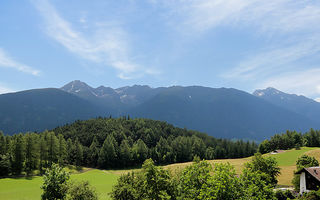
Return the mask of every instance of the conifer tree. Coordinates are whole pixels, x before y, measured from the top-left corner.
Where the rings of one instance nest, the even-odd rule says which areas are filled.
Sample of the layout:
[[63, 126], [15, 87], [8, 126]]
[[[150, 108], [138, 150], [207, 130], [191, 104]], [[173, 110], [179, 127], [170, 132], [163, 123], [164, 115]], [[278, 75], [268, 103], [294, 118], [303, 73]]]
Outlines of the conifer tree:
[[19, 134], [18, 136], [17, 134], [13, 142], [13, 164], [12, 162], [13, 173], [17, 175], [22, 173], [20, 172], [22, 172], [24, 168], [25, 154], [25, 142], [23, 137], [22, 134]]
[[117, 145], [115, 140], [113, 136], [112, 135], [108, 135], [104, 142], [99, 154], [99, 159], [98, 161], [100, 166], [104, 168], [107, 168], [114, 167], [116, 163], [115, 163], [117, 156], [115, 148], [116, 144]]
[[79, 141], [77, 137], [75, 143], [75, 162], [76, 166], [80, 166], [82, 165], [83, 157], [83, 150], [82, 146]]
[[53, 163], [57, 163], [58, 159], [59, 146], [58, 145], [58, 140], [54, 133], [53, 132], [49, 132], [48, 135], [48, 159], [50, 167]]
[[74, 152], [73, 152], [75, 148], [74, 149], [74, 145], [71, 139], [69, 137], [67, 140], [67, 158], [68, 164], [73, 164], [75, 156], [74, 157]]
[[6, 153], [6, 144], [5, 137], [2, 131], [0, 131], [0, 155], [5, 155]]
[[40, 138], [40, 145], [39, 143], [40, 149], [39, 147], [40, 155], [40, 159], [39, 168], [41, 173], [43, 173], [44, 168], [47, 168], [48, 166], [48, 147], [45, 135], [43, 134]]
[[129, 145], [128, 140], [127, 141], [126, 139], [122, 141], [120, 145], [120, 158], [122, 162], [121, 162], [123, 167], [127, 167], [128, 165], [131, 161], [131, 149]]
[[39, 154], [38, 143], [37, 138], [38, 140], [38, 135], [34, 134], [27, 134], [23, 137], [25, 137], [26, 145], [26, 150], [25, 152], [26, 156], [25, 169], [28, 175], [29, 174], [33, 171], [31, 170], [33, 170], [37, 168], [39, 159]]
[[98, 142], [96, 137], [94, 137], [92, 142], [89, 148], [89, 165], [93, 167], [96, 167], [98, 163], [99, 153]]
[[61, 166], [65, 165], [67, 157], [67, 151], [66, 142], [63, 136], [64, 135], [59, 134], [58, 136], [59, 146], [58, 161], [59, 165]]

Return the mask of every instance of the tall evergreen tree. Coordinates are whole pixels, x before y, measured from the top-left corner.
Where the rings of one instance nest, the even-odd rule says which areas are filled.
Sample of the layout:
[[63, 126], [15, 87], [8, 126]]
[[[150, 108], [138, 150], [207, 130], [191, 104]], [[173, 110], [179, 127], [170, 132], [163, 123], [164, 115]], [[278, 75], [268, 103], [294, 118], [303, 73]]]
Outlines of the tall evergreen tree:
[[83, 150], [82, 146], [79, 141], [77, 137], [75, 143], [75, 162], [76, 166], [80, 166], [82, 165], [83, 157]]
[[58, 158], [58, 162], [60, 166], [61, 166], [65, 165], [67, 157], [67, 151], [66, 142], [63, 136], [64, 135], [59, 134], [58, 137], [59, 147]]
[[38, 143], [37, 138], [38, 140], [38, 135], [32, 134], [27, 134], [23, 137], [25, 137], [26, 147], [25, 155], [26, 155], [25, 169], [27, 173], [28, 174], [29, 174], [38, 167], [39, 155]]
[[148, 157], [148, 149], [147, 145], [142, 141], [144, 140], [139, 139], [133, 146], [133, 155], [135, 159], [137, 162], [137, 164], [142, 164]]
[[17, 175], [22, 173], [20, 172], [22, 172], [24, 168], [25, 154], [25, 143], [24, 138], [22, 134], [19, 134], [18, 136], [17, 134], [13, 142], [13, 164], [12, 162], [13, 173]]
[[45, 172], [43, 171], [45, 170], [43, 169], [48, 167], [48, 147], [45, 135], [43, 135], [45, 134], [41, 135], [40, 140], [40, 145], [39, 143], [40, 149], [39, 147], [40, 155], [40, 159], [39, 168], [41, 173]]
[[68, 138], [67, 141], [67, 160], [68, 164], [73, 164], [75, 160], [74, 149], [75, 149], [74, 144], [70, 138]]
[[5, 136], [4, 135], [2, 131], [0, 131], [0, 155], [5, 155], [7, 151], [6, 146]]
[[54, 133], [55, 132], [49, 132], [47, 138], [48, 136], [48, 159], [49, 165], [52, 165], [53, 163], [57, 163], [58, 159], [59, 148], [58, 144], [58, 140]]
[[128, 139], [127, 141], [126, 139], [122, 141], [120, 145], [120, 159], [123, 167], [125, 167], [129, 166], [130, 163], [132, 158], [131, 149], [129, 145]]
[[98, 162], [101, 167], [106, 168], [114, 167], [116, 164], [116, 160], [117, 156], [115, 146], [117, 145], [115, 140], [113, 136], [109, 134], [103, 144], [102, 148], [100, 149], [99, 158]]
[[98, 142], [96, 137], [94, 137], [92, 142], [89, 148], [89, 165], [92, 167], [96, 167], [98, 164], [99, 153]]

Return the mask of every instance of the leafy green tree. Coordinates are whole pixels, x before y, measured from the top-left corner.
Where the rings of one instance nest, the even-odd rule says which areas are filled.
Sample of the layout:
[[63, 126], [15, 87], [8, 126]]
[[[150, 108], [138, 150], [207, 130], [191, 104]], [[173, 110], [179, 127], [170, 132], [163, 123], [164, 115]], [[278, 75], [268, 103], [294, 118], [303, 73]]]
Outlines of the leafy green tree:
[[301, 170], [303, 168], [318, 166], [319, 166], [319, 162], [314, 157], [306, 155], [301, 155], [303, 156], [299, 157], [296, 163], [297, 170]]
[[223, 200], [236, 199], [240, 199], [242, 195], [241, 187], [241, 183], [235, 172], [234, 167], [229, 164], [230, 163], [225, 164], [221, 163], [222, 164], [215, 164], [213, 171], [213, 174], [203, 186], [201, 190], [200, 194], [198, 198], [201, 199], [212, 199]]
[[50, 169], [47, 169], [43, 177], [44, 182], [41, 188], [43, 192], [41, 196], [42, 200], [53, 200], [60, 199], [62, 200], [66, 198], [67, 191], [68, 189], [67, 182], [69, 179], [69, 174], [56, 164], [53, 164]]
[[68, 200], [98, 200], [98, 196], [96, 190], [91, 186], [90, 185], [88, 181], [84, 181], [80, 182], [72, 182], [68, 184], [68, 188], [66, 198]]
[[271, 157], [264, 157], [260, 154], [262, 153], [256, 153], [250, 162], [249, 162], [245, 164], [245, 168], [253, 172], [260, 172], [264, 173], [268, 175], [268, 179], [264, 180], [266, 181], [266, 184], [272, 184], [274, 187], [277, 183], [277, 176], [280, 175], [280, 169], [275, 158]]
[[266, 199], [270, 200], [275, 199], [275, 196], [273, 190], [273, 185], [269, 183], [265, 180], [269, 180], [270, 178], [268, 174], [258, 171], [253, 171], [249, 170], [245, 167], [240, 177], [242, 190], [241, 199], [244, 200], [257, 200]]
[[263, 154], [273, 151], [272, 150], [270, 147], [270, 142], [267, 140], [262, 141], [259, 145], [258, 150], [258, 153], [259, 151], [262, 155]]
[[115, 200], [139, 200], [143, 199], [143, 190], [144, 192], [143, 185], [144, 181], [142, 173], [136, 173], [132, 172], [127, 174], [121, 175], [118, 179], [117, 184], [113, 186], [112, 192], [110, 194], [111, 198]]
[[170, 199], [174, 199], [176, 194], [176, 190], [175, 186], [171, 180], [170, 173], [166, 170], [165, 170], [161, 167], [159, 167], [155, 166], [153, 161], [151, 160], [153, 159], [147, 159], [142, 166], [144, 177], [143, 190], [145, 199], [159, 200]]
[[139, 199], [148, 200], [155, 200], [176, 199], [176, 193], [177, 191], [176, 186], [172, 180], [169, 171], [163, 169], [163, 168], [155, 166], [153, 160], [149, 159], [144, 162], [141, 172], [135, 173], [130, 173], [122, 176], [118, 179], [118, 183], [113, 187], [111, 194], [112, 199], [119, 200], [141, 200]]
[[180, 199], [192, 199], [199, 200], [203, 197], [200, 197], [201, 192], [203, 188], [208, 182], [210, 178], [210, 173], [212, 172], [212, 168], [210, 164], [207, 162], [198, 160], [191, 165], [186, 167], [183, 171], [181, 175], [180, 174], [179, 187]]

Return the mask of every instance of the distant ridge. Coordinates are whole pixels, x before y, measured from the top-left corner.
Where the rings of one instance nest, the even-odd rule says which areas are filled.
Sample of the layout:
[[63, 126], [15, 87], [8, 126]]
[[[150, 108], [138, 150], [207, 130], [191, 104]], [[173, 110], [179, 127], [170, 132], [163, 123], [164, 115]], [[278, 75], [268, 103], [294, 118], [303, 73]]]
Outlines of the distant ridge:
[[267, 101], [275, 105], [285, 108], [289, 110], [307, 117], [310, 119], [320, 123], [320, 103], [314, 100], [301, 95], [291, 94], [285, 93], [281, 91], [271, 87], [269, 87], [269, 88], [257, 90], [253, 92], [253, 96], [254, 95]]
[[[313, 106], [318, 107], [319, 103], [304, 97], [297, 97], [305, 100], [300, 102], [301, 108], [295, 111], [292, 107], [288, 107], [288, 103], [284, 104], [271, 101], [268, 97], [278, 99], [280, 94], [284, 98], [284, 93], [274, 89], [258, 90], [253, 95], [243, 91], [231, 88], [213, 88], [198, 86], [192, 86], [186, 87], [178, 86], [154, 88], [139, 85], [129, 86], [114, 89], [109, 87], [101, 86], [94, 88], [79, 80], [75, 80], [58, 89], [43, 89], [24, 91], [16, 93], [0, 95], [0, 130], [10, 134], [22, 131], [38, 131], [51, 128], [80, 119], [86, 119], [101, 116], [107, 117], [111, 115], [115, 117], [127, 115], [165, 121], [182, 128], [194, 129], [216, 137], [261, 140], [277, 133], [288, 130], [306, 131], [312, 128], [320, 128], [319, 124], [311, 112]], [[311, 105], [309, 112], [302, 112], [305, 105]], [[291, 98], [296, 96], [287, 96]]]

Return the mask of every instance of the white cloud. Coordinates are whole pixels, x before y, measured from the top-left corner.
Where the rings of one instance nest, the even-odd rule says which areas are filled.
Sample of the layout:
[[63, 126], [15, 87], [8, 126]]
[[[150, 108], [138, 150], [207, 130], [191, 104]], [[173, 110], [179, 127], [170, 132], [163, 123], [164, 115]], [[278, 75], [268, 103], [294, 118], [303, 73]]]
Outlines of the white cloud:
[[260, 38], [265, 41], [268, 40], [268, 44], [262, 49], [258, 49], [254, 52], [248, 53], [233, 66], [229, 67], [222, 73], [221, 77], [234, 81], [236, 80], [245, 81], [253, 81], [257, 83], [254, 87], [264, 85], [265, 87], [272, 86], [285, 90], [307, 95], [311, 95], [320, 94], [320, 92], [317, 88], [320, 83], [319, 79], [315, 74], [320, 75], [318, 67], [311, 67], [306, 64], [300, 63], [310, 63], [311, 60], [319, 60], [320, 48], [320, 26], [318, 25], [320, 20], [320, 1], [273, 0], [227, 0], [182, 0], [164, 3], [160, 1], [153, 1], [153, 3], [161, 4], [170, 10], [169, 14], [167, 17], [169, 24], [178, 28], [181, 32], [197, 36], [203, 33], [223, 27], [228, 27], [237, 30], [245, 31]]
[[8, 93], [13, 92], [15, 91], [7, 87], [2, 85], [1, 83], [0, 85], [0, 94]]
[[306, 31], [306, 27], [313, 29], [319, 29], [318, 24], [320, 13], [320, 3], [316, 1], [304, 1], [286, 0], [270, 0], [266, 1], [262, 0], [227, 0], [192, 0], [170, 1], [155, 1], [149, 1], [150, 3], [162, 5], [169, 9], [168, 20], [173, 23], [173, 25], [183, 29], [183, 31], [187, 30], [200, 32], [212, 29], [222, 25], [242, 26], [246, 25], [258, 27], [261, 31], [268, 32], [278, 31], [287, 32], [295, 31], [299, 30]]
[[94, 31], [95, 32], [91, 37], [87, 37], [84, 33], [75, 30], [71, 23], [61, 17], [56, 10], [53, 5], [46, 0], [33, 0], [34, 4], [44, 18], [46, 23], [46, 31], [49, 36], [58, 42], [70, 51], [84, 59], [107, 66], [111, 66], [119, 71], [119, 78], [127, 79], [132, 77], [132, 73], [146, 74], [147, 69], [140, 65], [133, 62], [130, 58], [130, 52], [129, 54], [130, 47], [128, 43], [128, 36], [124, 30], [120, 27], [115, 26], [111, 26], [100, 28]]
[[[262, 51], [254, 55], [250, 55], [245, 59], [239, 62], [237, 66], [223, 74], [222, 76], [226, 78], [235, 78], [245, 80], [251, 79], [258, 80], [262, 78], [289, 71], [296, 70], [300, 70], [296, 63], [300, 60], [309, 57], [319, 54], [320, 50], [320, 37], [313, 37], [311, 38], [306, 38], [302, 41], [285, 46], [281, 47], [280, 46], [274, 47], [269, 50]], [[305, 66], [301, 66], [300, 68], [305, 68]]]
[[40, 74], [40, 71], [33, 68], [27, 65], [20, 63], [9, 56], [4, 50], [0, 48], [0, 67], [11, 68], [12, 68], [21, 72], [27, 73], [32, 75], [37, 76]]
[[264, 81], [258, 85], [258, 88], [274, 87], [283, 91], [284, 91], [297, 94], [301, 94], [309, 96], [316, 96], [320, 94], [320, 68], [315, 68], [313, 69], [305, 70], [294, 72], [286, 73], [276, 76], [270, 78]]
[[314, 100], [318, 102], [320, 102], [320, 97], [316, 98]]

